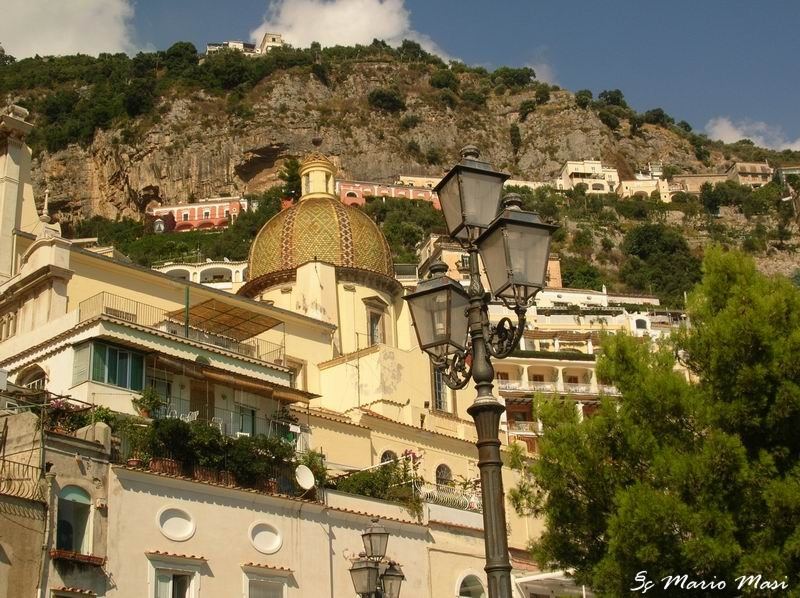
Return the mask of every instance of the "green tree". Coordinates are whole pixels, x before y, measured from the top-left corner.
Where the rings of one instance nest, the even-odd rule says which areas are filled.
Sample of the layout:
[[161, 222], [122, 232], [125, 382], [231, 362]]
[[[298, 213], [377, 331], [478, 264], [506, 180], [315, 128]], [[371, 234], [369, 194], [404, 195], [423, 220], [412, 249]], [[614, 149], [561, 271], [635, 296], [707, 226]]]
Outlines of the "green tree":
[[448, 69], [440, 69], [431, 74], [429, 82], [432, 87], [440, 89], [449, 89], [455, 92], [458, 91], [459, 81], [457, 75]]
[[[577, 580], [604, 596], [628, 596], [637, 572], [646, 571], [649, 579], [658, 580], [667, 575], [686, 574], [693, 579], [725, 579], [731, 589], [737, 576], [761, 573], [765, 578], [787, 580], [792, 589], [800, 580], [795, 540], [800, 521], [800, 437], [795, 433], [800, 411], [800, 291], [786, 280], [759, 275], [750, 259], [712, 248], [705, 257], [703, 282], [693, 294], [688, 308], [693, 326], [656, 351], [624, 335], [606, 339], [597, 374], [620, 388], [621, 401], [604, 400], [596, 414], [579, 422], [572, 407], [564, 402], [541, 402], [535, 406], [544, 426], [538, 460], [512, 464], [523, 471], [525, 484], [514, 495], [516, 508], [544, 515], [547, 528], [532, 549], [542, 567], [575, 570]], [[674, 367], [677, 350], [696, 380], [693, 385]], [[676, 590], [657, 585], [647, 595], [674, 596]], [[710, 595], [697, 590], [686, 595]]]
[[601, 271], [589, 261], [582, 258], [570, 256], [564, 256], [560, 261], [562, 277], [562, 283], [565, 288], [574, 288], [600, 290], [603, 285], [606, 282]]
[[650, 124], [666, 127], [674, 123], [674, 119], [670, 116], [661, 108], [656, 108], [646, 111], [643, 115], [644, 122]]
[[300, 170], [300, 161], [296, 158], [288, 158], [284, 163], [283, 167], [278, 174], [278, 178], [284, 182], [282, 190], [285, 196], [291, 197], [294, 202], [298, 201], [302, 193]]
[[608, 106], [618, 106], [624, 108], [628, 108], [622, 92], [618, 88], [613, 90], [604, 90], [598, 94], [598, 99], [601, 104]]
[[525, 100], [520, 103], [519, 110], [519, 117], [521, 122], [524, 122], [529, 114], [535, 111], [537, 104], [534, 100]]
[[700, 278], [700, 264], [698, 259], [693, 256], [680, 230], [661, 224], [644, 224], [631, 229], [625, 236], [620, 248], [627, 258], [620, 269], [620, 276], [625, 283], [636, 290], [654, 293], [669, 305], [681, 305], [683, 301], [683, 293], [689, 291]]
[[619, 119], [611, 112], [607, 110], [602, 110], [597, 114], [601, 122], [608, 127], [613, 130], [619, 129]]
[[405, 109], [405, 103], [401, 94], [397, 88], [376, 88], [369, 92], [368, 97], [368, 102], [371, 107], [384, 110], [390, 112], [397, 112]]
[[540, 105], [545, 104], [550, 100], [550, 90], [548, 85], [543, 83], [538, 85], [535, 93], [536, 103]]
[[583, 89], [585, 90], [580, 90], [575, 93], [575, 99], [576, 105], [580, 108], [584, 109], [589, 107], [593, 99], [593, 95], [591, 91], [587, 89]]
[[172, 76], [180, 76], [198, 64], [198, 55], [196, 47], [190, 42], [181, 41], [174, 44], [168, 48], [164, 54], [164, 63], [168, 73]]
[[512, 123], [509, 130], [512, 149], [514, 155], [517, 155], [521, 145], [521, 136], [519, 127], [516, 123]]
[[491, 73], [491, 79], [494, 84], [503, 84], [509, 88], [516, 89], [523, 88], [531, 84], [535, 76], [535, 72], [532, 68], [528, 67], [515, 68], [502, 66], [498, 68]]

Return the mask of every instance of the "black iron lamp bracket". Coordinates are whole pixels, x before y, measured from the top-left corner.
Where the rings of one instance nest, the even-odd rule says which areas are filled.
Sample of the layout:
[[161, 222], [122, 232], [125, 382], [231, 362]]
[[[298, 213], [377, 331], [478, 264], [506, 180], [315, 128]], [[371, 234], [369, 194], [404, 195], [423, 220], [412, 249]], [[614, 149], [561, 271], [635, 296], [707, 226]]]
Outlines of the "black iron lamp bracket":
[[510, 317], [503, 317], [496, 325], [490, 324], [488, 316], [488, 307], [485, 303], [481, 314], [484, 336], [489, 354], [497, 359], [503, 359], [509, 356], [517, 347], [525, 328], [527, 306], [518, 305], [513, 308], [518, 319], [515, 324]]
[[471, 379], [472, 373], [472, 368], [469, 359], [471, 355], [471, 344], [468, 344], [466, 350], [456, 352], [444, 357], [435, 357], [431, 356], [431, 360], [435, 368], [441, 373], [444, 383], [450, 388], [454, 390], [459, 390], [465, 388]]

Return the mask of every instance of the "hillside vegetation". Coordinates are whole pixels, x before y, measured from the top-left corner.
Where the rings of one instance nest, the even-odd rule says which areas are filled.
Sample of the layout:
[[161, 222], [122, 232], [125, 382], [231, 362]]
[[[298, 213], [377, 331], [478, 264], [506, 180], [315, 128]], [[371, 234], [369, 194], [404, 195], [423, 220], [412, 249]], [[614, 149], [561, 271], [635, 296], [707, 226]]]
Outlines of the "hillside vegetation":
[[[284, 167], [315, 148], [338, 158], [341, 178], [390, 182], [399, 174], [440, 175], [457, 160], [460, 147], [475, 142], [492, 164], [524, 180], [550, 180], [567, 159], [600, 158], [627, 178], [648, 162], [663, 161], [666, 177], [685, 172], [720, 172], [733, 160], [769, 161], [773, 166], [800, 162], [800, 152], [777, 152], [754, 146], [748, 139], [727, 146], [692, 131], [689, 124], [656, 107], [640, 113], [629, 107], [621, 90], [569, 92], [537, 80], [532, 68], [501, 67], [492, 71], [455, 62], [447, 64], [409, 40], [396, 49], [378, 40], [367, 46], [273, 50], [263, 57], [249, 58], [235, 51], [222, 51], [201, 59], [192, 43], [178, 42], [165, 51], [127, 55], [39, 57], [15, 61], [7, 56], [0, 65], [0, 94], [30, 109], [36, 126], [29, 140], [35, 152], [34, 181], [39, 198], [48, 187], [53, 211], [70, 234], [112, 241], [139, 263], [197, 257], [244, 259], [254, 232], [278, 209]], [[563, 195], [547, 188], [534, 192], [522, 187], [526, 206], [563, 225], [554, 248], [562, 254], [566, 285], [654, 293], [674, 305], [699, 277], [698, 259], [709, 240], [756, 254], [763, 269], [791, 275], [797, 268], [792, 203], [779, 201], [787, 193], [776, 182], [754, 191], [729, 182], [705, 189], [699, 199], [680, 195], [673, 204], [588, 195], [580, 188]], [[152, 236], [143, 214], [149, 202], [176, 203], [206, 197], [237, 194], [267, 197], [259, 212], [240, 220], [226, 232]], [[424, 204], [390, 201], [368, 204], [364, 209], [382, 226], [398, 261], [412, 261], [415, 244], [442, 227], [441, 216]]]

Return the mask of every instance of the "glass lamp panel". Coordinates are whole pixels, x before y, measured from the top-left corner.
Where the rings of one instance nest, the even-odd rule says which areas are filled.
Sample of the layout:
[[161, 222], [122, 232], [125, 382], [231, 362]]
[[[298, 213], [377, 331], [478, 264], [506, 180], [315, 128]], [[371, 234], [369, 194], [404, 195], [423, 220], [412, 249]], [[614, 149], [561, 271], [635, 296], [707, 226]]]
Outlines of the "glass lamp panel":
[[549, 255], [550, 233], [548, 228], [509, 223], [506, 227], [506, 240], [514, 284], [530, 287], [542, 288], [545, 281]]
[[497, 215], [500, 203], [503, 183], [507, 175], [492, 172], [482, 173], [469, 170], [461, 172], [461, 189], [462, 195], [461, 200], [464, 207], [464, 221], [466, 225], [487, 228]]
[[359, 558], [353, 564], [350, 570], [351, 579], [352, 579], [355, 591], [358, 595], [371, 594], [377, 589], [379, 571], [377, 562], [371, 561], [365, 558]]
[[454, 173], [438, 190], [438, 196], [448, 230], [451, 235], [455, 235], [455, 231], [462, 226], [462, 221], [461, 194], [459, 186], [459, 175]]
[[382, 576], [383, 594], [385, 598], [399, 598], [401, 586], [404, 579], [404, 576], [399, 567], [392, 562]]
[[369, 558], [381, 559], [385, 556], [389, 537], [389, 533], [382, 526], [376, 525], [372, 525], [362, 536], [366, 554]]
[[452, 292], [449, 309], [450, 325], [450, 342], [452, 346], [462, 350], [466, 348], [468, 332], [468, 319], [466, 311], [469, 305], [469, 296], [465, 293]]
[[509, 279], [506, 258], [506, 252], [504, 234], [504, 227], [497, 227], [480, 241], [479, 250], [484, 267], [491, 289], [495, 295], [500, 295], [509, 284]]
[[448, 319], [447, 315], [449, 301], [448, 297], [450, 293], [448, 289], [444, 288], [438, 291], [415, 297], [410, 300], [412, 315], [421, 348], [425, 349], [442, 345], [446, 345], [449, 341]]

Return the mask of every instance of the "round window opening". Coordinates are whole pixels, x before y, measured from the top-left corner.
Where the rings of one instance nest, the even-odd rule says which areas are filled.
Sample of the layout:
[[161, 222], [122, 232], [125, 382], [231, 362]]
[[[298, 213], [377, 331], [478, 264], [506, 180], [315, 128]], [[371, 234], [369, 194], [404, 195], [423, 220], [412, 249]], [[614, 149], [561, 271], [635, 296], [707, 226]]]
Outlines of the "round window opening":
[[282, 537], [279, 531], [275, 527], [268, 523], [264, 522], [256, 522], [251, 525], [249, 532], [250, 541], [255, 549], [264, 554], [274, 554], [281, 548], [282, 542]]
[[157, 524], [162, 534], [169, 539], [176, 541], [183, 541], [187, 540], [193, 536], [196, 528], [195, 522], [187, 512], [175, 507], [165, 507], [158, 512], [157, 517]]

